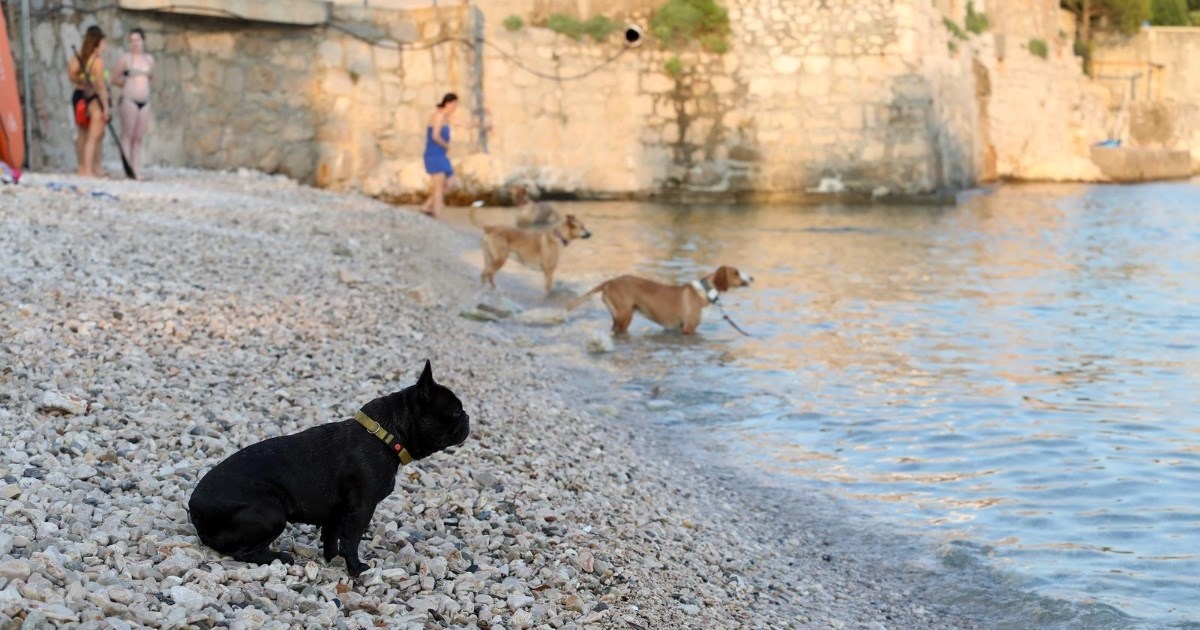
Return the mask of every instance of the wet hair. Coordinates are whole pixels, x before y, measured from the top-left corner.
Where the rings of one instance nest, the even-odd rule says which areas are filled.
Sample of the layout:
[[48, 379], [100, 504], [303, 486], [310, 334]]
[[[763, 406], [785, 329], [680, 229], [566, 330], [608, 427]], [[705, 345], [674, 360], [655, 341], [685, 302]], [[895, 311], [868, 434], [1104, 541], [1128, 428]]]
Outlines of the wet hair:
[[90, 59], [106, 36], [99, 26], [93, 25], [88, 28], [85, 35], [80, 54], [80, 62], [85, 65]]
[[458, 96], [454, 93], [446, 93], [443, 97], [441, 101], [437, 106], [440, 108], [445, 106], [450, 103], [458, 101]]
[[143, 29], [138, 26], [130, 31], [130, 35], [136, 34], [140, 36], [144, 43], [146, 36], [145, 38], [145, 33]]

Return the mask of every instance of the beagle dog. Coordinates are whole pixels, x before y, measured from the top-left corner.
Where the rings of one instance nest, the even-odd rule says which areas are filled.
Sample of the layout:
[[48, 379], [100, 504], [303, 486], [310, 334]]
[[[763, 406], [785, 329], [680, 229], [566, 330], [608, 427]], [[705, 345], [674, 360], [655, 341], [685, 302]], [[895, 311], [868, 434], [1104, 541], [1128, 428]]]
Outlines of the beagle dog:
[[635, 311], [667, 329], [680, 329], [683, 334], [692, 334], [700, 324], [702, 311], [706, 307], [717, 302], [720, 294], [733, 288], [747, 286], [753, 282], [753, 278], [730, 266], [720, 266], [716, 271], [705, 277], [681, 286], [667, 285], [631, 275], [624, 275], [604, 282], [569, 303], [566, 310], [571, 310], [582, 304], [594, 294], [599, 293], [613, 318], [613, 333], [623, 333], [627, 331]]
[[494, 275], [506, 262], [510, 254], [523, 264], [543, 272], [545, 290], [548, 295], [553, 287], [553, 275], [563, 250], [573, 240], [590, 238], [591, 234], [577, 217], [569, 213], [559, 224], [536, 230], [527, 230], [501, 225], [480, 225], [476, 219], [474, 206], [470, 212], [471, 222], [483, 231], [481, 244], [484, 256], [484, 265], [480, 280], [495, 289]]

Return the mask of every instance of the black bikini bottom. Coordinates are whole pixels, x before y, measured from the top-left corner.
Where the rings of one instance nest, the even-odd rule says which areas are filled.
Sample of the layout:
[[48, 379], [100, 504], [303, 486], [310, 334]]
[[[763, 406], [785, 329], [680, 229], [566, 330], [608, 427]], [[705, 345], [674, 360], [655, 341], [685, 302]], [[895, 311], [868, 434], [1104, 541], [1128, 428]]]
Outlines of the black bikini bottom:
[[94, 100], [99, 101], [99, 96], [94, 93], [85, 97], [83, 90], [75, 89], [72, 95], [72, 105], [81, 100], [84, 100], [89, 103]]

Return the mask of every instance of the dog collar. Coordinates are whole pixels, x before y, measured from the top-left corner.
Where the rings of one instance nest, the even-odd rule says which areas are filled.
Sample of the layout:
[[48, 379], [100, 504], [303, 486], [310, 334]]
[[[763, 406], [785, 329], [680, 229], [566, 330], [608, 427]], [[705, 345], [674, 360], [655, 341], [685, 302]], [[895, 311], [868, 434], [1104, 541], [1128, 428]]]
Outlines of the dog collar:
[[559, 229], [555, 228], [552, 233], [556, 237], [559, 239], [564, 247], [569, 245], [569, 240], [559, 233]]
[[381, 440], [395, 452], [404, 466], [410, 463], [414, 460], [409, 452], [399, 443], [395, 441], [395, 436], [388, 432], [377, 422], [372, 419], [361, 410], [356, 412], [354, 418], [359, 423], [371, 433]]
[[699, 279], [691, 282], [690, 285], [707, 298], [710, 304], [714, 304], [718, 301], [719, 295], [719, 291], [714, 287], [708, 283], [707, 279]]

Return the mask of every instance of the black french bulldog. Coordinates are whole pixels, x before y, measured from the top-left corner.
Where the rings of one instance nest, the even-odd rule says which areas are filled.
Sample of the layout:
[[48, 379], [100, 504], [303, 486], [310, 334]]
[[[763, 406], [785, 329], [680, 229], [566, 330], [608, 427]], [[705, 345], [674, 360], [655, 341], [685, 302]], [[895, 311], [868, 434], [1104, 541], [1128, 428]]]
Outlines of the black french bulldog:
[[469, 418], [454, 392], [434, 382], [429, 361], [415, 386], [369, 401], [353, 419], [321, 425], [295, 434], [268, 439], [239, 450], [209, 471], [199, 482], [189, 501], [189, 515], [202, 543], [240, 561], [267, 564], [276, 559], [291, 564], [292, 556], [268, 549], [289, 522], [315, 524], [321, 527], [321, 539], [326, 562], [341, 554], [351, 576], [356, 577], [366, 568], [358, 556], [358, 547], [378, 503], [391, 494], [399, 466], [464, 442], [469, 434]]

